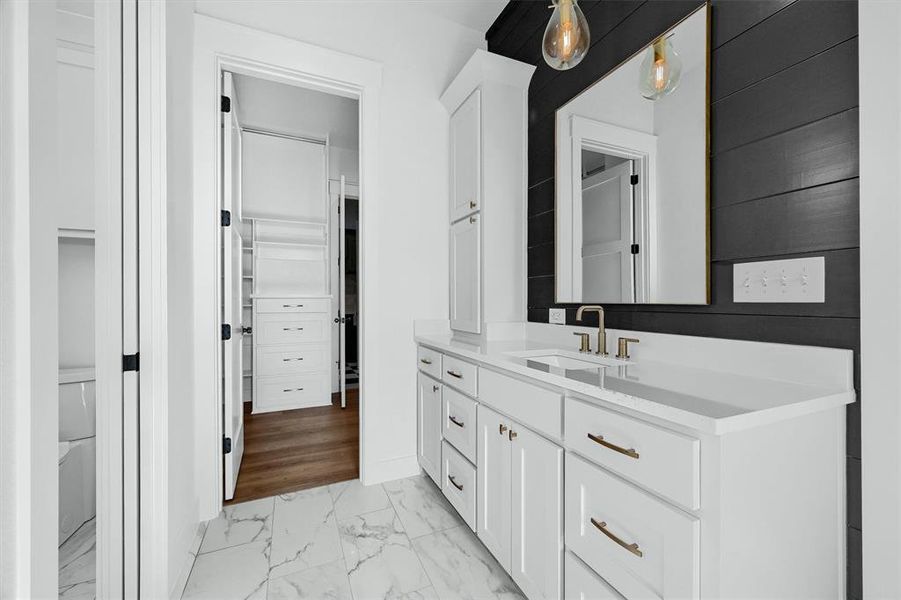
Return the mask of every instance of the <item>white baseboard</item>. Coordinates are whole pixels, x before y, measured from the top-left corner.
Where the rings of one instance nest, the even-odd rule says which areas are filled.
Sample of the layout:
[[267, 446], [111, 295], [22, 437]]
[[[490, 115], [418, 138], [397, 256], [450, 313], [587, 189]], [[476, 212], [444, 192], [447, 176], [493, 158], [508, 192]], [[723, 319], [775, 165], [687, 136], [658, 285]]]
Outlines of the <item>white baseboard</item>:
[[408, 477], [419, 475], [420, 469], [416, 455], [409, 456], [386, 460], [366, 465], [363, 474], [363, 485], [373, 485]]
[[191, 572], [203, 538], [207, 527], [208, 522], [202, 521], [197, 526], [190, 548], [183, 561], [178, 575], [174, 581], [170, 594], [170, 598], [174, 600], [180, 599], [183, 595], [187, 582]]

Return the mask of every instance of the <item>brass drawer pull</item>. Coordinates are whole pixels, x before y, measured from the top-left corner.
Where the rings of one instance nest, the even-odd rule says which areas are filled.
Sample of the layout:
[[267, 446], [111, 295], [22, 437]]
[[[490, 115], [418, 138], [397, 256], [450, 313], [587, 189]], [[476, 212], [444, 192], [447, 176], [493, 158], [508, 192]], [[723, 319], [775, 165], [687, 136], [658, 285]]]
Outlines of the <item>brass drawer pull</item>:
[[432, 363], [433, 362], [429, 359], [425, 358], [421, 358], [420, 361], [422, 363], [427, 365], [431, 365]]
[[283, 392], [288, 393], [294, 391], [303, 391], [303, 390], [302, 386], [301, 388], [293, 388], [283, 389]]
[[303, 327], [298, 327], [292, 328], [286, 327], [282, 329], [284, 330], [282, 331], [303, 331]]
[[461, 428], [463, 428], [465, 424], [461, 421], [460, 421], [453, 416], [448, 415], [448, 418], [452, 423]]
[[639, 453], [633, 448], [627, 449], [608, 442], [602, 436], [589, 433], [586, 436], [593, 441], [607, 448], [625, 455], [635, 459], [639, 459]]
[[304, 305], [302, 304], [297, 304], [293, 305], [287, 304], [283, 304], [282, 307], [285, 308], [303, 308]]
[[303, 361], [303, 358], [301, 357], [297, 358], [282, 358], [283, 362], [296, 361]]
[[464, 378], [463, 377], [463, 375], [459, 372], [451, 370], [447, 370], [446, 373], [451, 376], [460, 379]]
[[628, 544], [620, 538], [608, 530], [606, 522], [599, 522], [592, 518], [590, 520], [593, 525], [610, 539], [636, 556], [643, 557], [643, 555], [637, 543]]
[[451, 484], [459, 491], [463, 491], [464, 487], [462, 484], [458, 484], [456, 481], [454, 476], [450, 475], [448, 475], [448, 479]]

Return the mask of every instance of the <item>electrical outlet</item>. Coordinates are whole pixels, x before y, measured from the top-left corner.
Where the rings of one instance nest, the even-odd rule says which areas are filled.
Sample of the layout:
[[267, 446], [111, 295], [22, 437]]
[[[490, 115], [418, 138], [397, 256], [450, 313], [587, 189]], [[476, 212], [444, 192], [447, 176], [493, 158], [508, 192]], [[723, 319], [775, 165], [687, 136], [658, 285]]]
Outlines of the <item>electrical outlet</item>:
[[733, 302], [762, 303], [825, 303], [825, 257], [813, 257], [809, 258], [743, 263], [733, 265]]
[[566, 313], [565, 309], [555, 308], [551, 308], [549, 311], [549, 324], [560, 324], [562, 325], [566, 323]]

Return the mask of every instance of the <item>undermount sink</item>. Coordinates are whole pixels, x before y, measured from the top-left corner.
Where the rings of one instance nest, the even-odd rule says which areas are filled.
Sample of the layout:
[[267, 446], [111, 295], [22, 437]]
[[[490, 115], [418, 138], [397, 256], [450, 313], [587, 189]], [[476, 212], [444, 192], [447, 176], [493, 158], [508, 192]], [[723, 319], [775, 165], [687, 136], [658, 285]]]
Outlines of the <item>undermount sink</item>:
[[554, 349], [537, 350], [516, 352], [509, 352], [508, 355], [556, 368], [568, 370], [593, 369], [610, 366], [619, 366], [631, 364], [629, 361], [590, 354], [585, 354]]

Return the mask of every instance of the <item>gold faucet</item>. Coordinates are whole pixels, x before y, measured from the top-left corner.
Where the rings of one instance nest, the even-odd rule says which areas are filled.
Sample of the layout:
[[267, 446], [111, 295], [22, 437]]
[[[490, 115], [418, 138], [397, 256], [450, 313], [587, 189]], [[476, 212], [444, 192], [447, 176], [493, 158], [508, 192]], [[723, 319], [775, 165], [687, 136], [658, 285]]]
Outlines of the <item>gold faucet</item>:
[[602, 306], [598, 305], [585, 305], [578, 308], [576, 315], [576, 321], [581, 321], [584, 312], [597, 312], [599, 316], [598, 342], [596, 354], [603, 356], [608, 356], [606, 348], [606, 336], [604, 310]]

